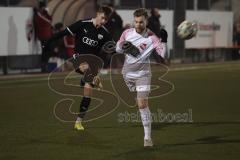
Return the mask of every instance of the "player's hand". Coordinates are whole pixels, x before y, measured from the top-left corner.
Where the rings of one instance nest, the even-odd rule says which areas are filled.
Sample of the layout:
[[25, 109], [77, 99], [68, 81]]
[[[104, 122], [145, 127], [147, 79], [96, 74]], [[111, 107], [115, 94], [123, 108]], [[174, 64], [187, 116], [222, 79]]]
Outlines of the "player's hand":
[[122, 48], [125, 54], [128, 54], [134, 57], [137, 57], [140, 53], [139, 49], [130, 42], [129, 41], [125, 41], [122, 46]]
[[103, 52], [110, 54], [114, 53], [115, 51], [116, 53], [116, 42], [112, 41], [109, 41], [105, 43], [102, 47]]
[[161, 29], [159, 35], [160, 33], [161, 42], [167, 43], [168, 35], [167, 31], [165, 29]]
[[93, 82], [92, 83], [96, 88], [101, 89], [103, 88], [102, 81], [101, 83], [101, 78], [99, 76], [95, 76], [93, 79]]

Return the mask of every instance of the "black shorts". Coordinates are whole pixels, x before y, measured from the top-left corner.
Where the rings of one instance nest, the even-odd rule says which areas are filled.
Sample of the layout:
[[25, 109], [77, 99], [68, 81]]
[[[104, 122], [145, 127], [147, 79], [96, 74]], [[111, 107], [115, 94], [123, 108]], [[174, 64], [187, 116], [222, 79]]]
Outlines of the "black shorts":
[[[100, 70], [103, 66], [103, 61], [98, 57], [94, 55], [87, 54], [85, 55], [80, 55], [78, 59], [76, 61], [75, 59], [74, 65], [75, 71], [83, 75], [83, 76], [80, 81], [80, 86], [84, 86], [86, 84], [84, 83], [88, 83], [93, 86], [95, 86], [92, 83], [95, 76], [97, 76]], [[87, 63], [89, 65], [89, 69], [84, 72], [79, 72], [78, 66], [82, 63]]]

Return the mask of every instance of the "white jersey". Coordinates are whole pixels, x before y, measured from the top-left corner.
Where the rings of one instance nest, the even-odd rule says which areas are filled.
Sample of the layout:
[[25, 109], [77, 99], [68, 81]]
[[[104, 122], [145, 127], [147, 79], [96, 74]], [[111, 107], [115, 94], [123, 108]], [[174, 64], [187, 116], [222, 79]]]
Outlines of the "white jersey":
[[161, 43], [160, 39], [151, 31], [147, 29], [147, 32], [142, 35], [136, 32], [135, 28], [131, 28], [126, 30], [122, 33], [122, 34], [118, 42], [117, 41], [116, 51], [119, 53], [123, 53], [122, 46], [124, 41], [128, 41], [130, 42], [139, 49], [140, 53], [140, 55], [136, 57], [130, 55], [126, 55], [122, 73], [126, 78], [139, 78], [145, 76], [151, 76], [150, 62], [149, 58], [154, 49], [157, 53], [157, 54], [164, 58], [165, 58], [166, 50], [166, 45], [165, 43]]

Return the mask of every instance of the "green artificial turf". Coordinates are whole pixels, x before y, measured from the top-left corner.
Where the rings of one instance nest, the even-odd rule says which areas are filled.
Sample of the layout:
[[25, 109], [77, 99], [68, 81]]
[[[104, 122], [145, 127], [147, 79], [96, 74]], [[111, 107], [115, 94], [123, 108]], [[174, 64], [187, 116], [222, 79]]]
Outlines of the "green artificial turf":
[[[73, 129], [74, 122], [63, 122], [56, 118], [53, 111], [55, 104], [64, 98], [71, 98], [76, 101], [70, 110], [77, 112], [81, 98], [75, 96], [59, 94], [50, 90], [48, 83], [48, 75], [17, 78], [1, 78], [0, 87], [0, 159], [6, 160], [41, 160], [45, 159], [54, 160], [68, 159], [97, 160], [104, 160], [108, 159], [121, 160], [130, 160], [134, 159], [143, 160], [235, 160], [240, 159], [240, 63], [224, 63], [222, 64], [186, 65], [171, 68], [163, 78], [175, 86], [169, 94], [156, 98], [150, 99], [150, 108], [153, 114], [161, 111], [161, 113], [169, 116], [171, 122], [167, 121], [159, 122], [155, 121], [152, 125], [152, 135], [155, 147], [147, 149], [143, 147], [143, 130], [141, 122], [136, 122], [130, 121], [120, 122], [120, 114], [137, 114], [137, 108], [131, 108], [120, 102], [117, 107], [113, 106], [111, 113], [103, 117], [93, 121], [84, 123], [85, 130], [78, 132]], [[186, 122], [181, 122], [171, 121], [171, 115], [184, 114], [190, 116]], [[104, 75], [104, 88], [114, 93], [109, 79], [109, 75]], [[78, 78], [74, 77], [68, 80], [74, 84], [78, 84]], [[90, 108], [94, 108], [98, 102], [93, 100]], [[114, 82], [121, 79], [117, 76], [113, 76]], [[110, 101], [114, 99], [105, 97], [104, 101]], [[61, 77], [61, 73], [57, 76]]]

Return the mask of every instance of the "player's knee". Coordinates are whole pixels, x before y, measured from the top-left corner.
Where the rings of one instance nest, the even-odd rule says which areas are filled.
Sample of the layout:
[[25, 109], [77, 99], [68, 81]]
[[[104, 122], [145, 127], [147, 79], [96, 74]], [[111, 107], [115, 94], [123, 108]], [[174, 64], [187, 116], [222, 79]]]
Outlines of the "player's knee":
[[91, 96], [92, 92], [92, 87], [89, 83], [85, 83], [84, 88], [84, 96], [89, 97]]
[[148, 100], [144, 98], [139, 98], [138, 97], [137, 102], [139, 109], [142, 109], [148, 107]]

